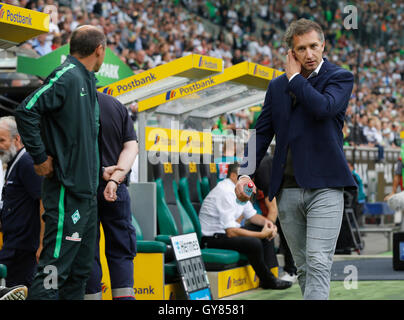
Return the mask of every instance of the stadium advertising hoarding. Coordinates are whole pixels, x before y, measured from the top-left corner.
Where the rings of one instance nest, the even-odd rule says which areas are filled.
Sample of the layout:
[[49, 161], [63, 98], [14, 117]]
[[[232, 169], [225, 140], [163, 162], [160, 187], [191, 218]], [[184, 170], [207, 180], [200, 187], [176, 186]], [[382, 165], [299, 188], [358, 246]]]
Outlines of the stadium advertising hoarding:
[[185, 153], [196, 154], [212, 154], [212, 136], [211, 132], [201, 132], [189, 130], [182, 130], [150, 127], [146, 127], [146, 151], [152, 151]]
[[[45, 78], [58, 66], [63, 63], [69, 53], [69, 43], [68, 45], [63, 46], [48, 54], [38, 58], [32, 58], [21, 56], [18, 57], [17, 64], [17, 72], [29, 74]], [[95, 74], [98, 80], [97, 86], [104, 86], [115, 82], [133, 75], [133, 72], [130, 67], [121, 61], [119, 57], [115, 55], [111, 49], [106, 48], [106, 51], [104, 61], [99, 71]]]
[[200, 80], [194, 82], [165, 92], [144, 100], [138, 102], [138, 111], [141, 112], [177, 99], [183, 98], [209, 88], [226, 82], [231, 81], [265, 90], [267, 87], [270, 80], [282, 74], [281, 71], [249, 62], [242, 62], [226, 69], [222, 73]]
[[208, 75], [213, 72], [221, 72], [223, 69], [223, 61], [220, 59], [202, 55], [192, 54], [175, 60], [166, 64], [161, 65], [151, 69], [129, 77], [99, 89], [101, 91], [115, 97], [128, 93], [134, 90], [156, 82], [167, 78], [173, 76], [192, 78], [199, 78], [200, 76], [196, 74], [196, 72]]
[[0, 3], [0, 48], [7, 48], [23, 42], [44, 33], [49, 32], [49, 26], [50, 16], [44, 13], [15, 6], [3, 3]]

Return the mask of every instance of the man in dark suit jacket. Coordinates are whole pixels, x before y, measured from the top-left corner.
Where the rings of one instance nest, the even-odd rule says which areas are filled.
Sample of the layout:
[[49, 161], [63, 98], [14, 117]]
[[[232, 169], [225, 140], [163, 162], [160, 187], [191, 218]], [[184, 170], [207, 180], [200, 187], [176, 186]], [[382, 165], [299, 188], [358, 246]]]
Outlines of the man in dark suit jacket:
[[343, 209], [343, 188], [356, 187], [344, 155], [342, 130], [346, 110], [353, 86], [354, 77], [351, 73], [331, 63], [322, 57], [325, 44], [323, 31], [317, 23], [304, 18], [292, 23], [285, 34], [285, 41], [289, 47], [286, 63], [286, 73], [271, 81], [268, 87], [262, 113], [257, 121], [256, 132], [250, 138], [235, 191], [238, 198], [242, 201], [249, 199], [243, 191], [244, 185], [248, 183], [266, 152], [274, 136], [276, 140], [269, 194], [270, 199], [277, 198], [280, 222], [298, 269], [298, 278], [304, 299], [328, 299], [329, 293], [330, 273], [334, 251], [341, 224]]

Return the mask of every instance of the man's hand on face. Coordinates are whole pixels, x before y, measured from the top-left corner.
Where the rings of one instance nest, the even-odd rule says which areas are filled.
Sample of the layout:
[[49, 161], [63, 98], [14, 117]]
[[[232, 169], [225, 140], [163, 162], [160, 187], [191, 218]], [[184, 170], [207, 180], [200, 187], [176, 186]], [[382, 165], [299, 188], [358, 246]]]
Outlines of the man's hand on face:
[[295, 57], [292, 50], [290, 48], [286, 57], [286, 62], [285, 69], [287, 78], [290, 79], [291, 76], [296, 73], [300, 73], [301, 71], [301, 64]]

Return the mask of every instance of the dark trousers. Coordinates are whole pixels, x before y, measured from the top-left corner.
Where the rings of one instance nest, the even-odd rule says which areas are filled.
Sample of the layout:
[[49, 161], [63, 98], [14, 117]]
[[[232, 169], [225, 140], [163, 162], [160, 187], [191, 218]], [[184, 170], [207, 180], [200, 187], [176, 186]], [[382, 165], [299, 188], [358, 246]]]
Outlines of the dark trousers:
[[4, 264], [7, 268], [6, 286], [11, 287], [19, 285], [24, 285], [29, 288], [31, 286], [36, 268], [36, 252], [18, 249], [4, 247], [0, 252], [0, 264]]
[[[133, 290], [134, 282], [133, 276], [134, 272], [133, 260], [136, 254], [136, 232], [132, 224], [132, 215], [130, 207], [130, 197], [126, 185], [120, 185], [117, 190], [117, 199], [114, 203], [106, 201], [103, 194], [105, 183], [101, 183], [98, 192], [98, 221], [102, 224], [105, 240], [105, 254], [107, 259], [110, 276], [112, 293], [113, 298], [123, 300], [134, 299], [134, 294]], [[92, 273], [87, 283], [86, 294], [86, 299], [92, 299], [91, 295], [96, 295], [95, 299], [99, 299], [101, 294], [101, 290], [102, 270], [99, 255], [99, 245], [100, 231], [98, 222], [98, 231]]]
[[43, 217], [45, 224], [45, 232], [43, 242], [43, 250], [39, 260], [38, 269], [28, 295], [29, 300], [49, 300], [53, 299], [80, 300], [84, 298], [85, 286], [91, 272], [93, 260], [96, 235], [97, 209], [96, 198], [90, 199], [79, 198], [70, 193], [54, 179], [44, 179], [42, 194], [45, 211]]
[[[278, 266], [274, 245], [274, 240], [269, 241], [268, 239], [259, 239], [254, 237], [242, 236], [228, 238], [225, 234], [217, 234], [212, 237], [202, 237], [202, 244], [209, 248], [214, 248], [235, 250], [247, 256], [249, 262], [253, 268], [260, 280], [264, 283], [271, 280], [271, 273], [270, 269]], [[246, 224], [243, 228], [253, 231], [261, 231], [262, 227], [251, 224]]]

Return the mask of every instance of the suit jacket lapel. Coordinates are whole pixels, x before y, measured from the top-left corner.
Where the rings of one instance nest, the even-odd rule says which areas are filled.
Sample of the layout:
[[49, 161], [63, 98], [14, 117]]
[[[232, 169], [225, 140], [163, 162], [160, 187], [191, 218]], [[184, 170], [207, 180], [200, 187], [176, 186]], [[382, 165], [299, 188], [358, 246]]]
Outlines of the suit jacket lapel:
[[329, 65], [328, 59], [324, 58], [323, 57], [324, 61], [320, 69], [318, 74], [315, 76], [308, 79], [308, 80], [313, 87], [315, 87], [316, 84], [321, 77], [327, 72]]

